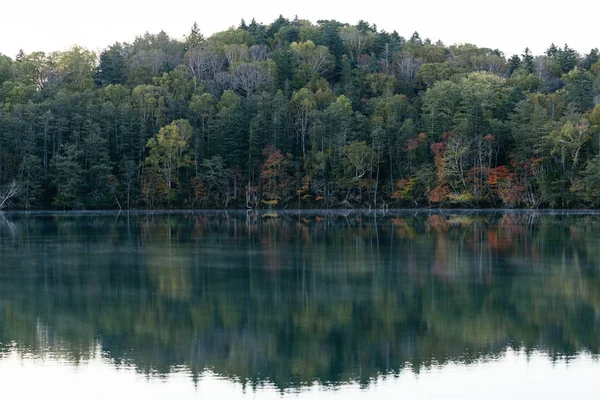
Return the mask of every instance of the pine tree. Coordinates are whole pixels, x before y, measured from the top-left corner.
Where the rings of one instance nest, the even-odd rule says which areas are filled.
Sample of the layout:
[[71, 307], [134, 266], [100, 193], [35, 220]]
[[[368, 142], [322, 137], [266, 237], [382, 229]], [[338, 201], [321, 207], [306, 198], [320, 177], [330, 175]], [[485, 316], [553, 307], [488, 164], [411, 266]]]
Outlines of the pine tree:
[[533, 65], [534, 58], [530, 51], [531, 50], [527, 47], [522, 55], [522, 65], [525, 70], [530, 73], [534, 73], [534, 63]]

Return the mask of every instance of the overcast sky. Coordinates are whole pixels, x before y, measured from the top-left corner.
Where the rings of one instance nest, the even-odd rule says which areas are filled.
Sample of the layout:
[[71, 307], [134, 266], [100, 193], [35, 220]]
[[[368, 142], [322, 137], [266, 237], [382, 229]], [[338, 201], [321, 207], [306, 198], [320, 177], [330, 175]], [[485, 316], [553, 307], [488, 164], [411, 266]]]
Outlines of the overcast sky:
[[0, 52], [13, 57], [21, 48], [26, 52], [64, 50], [75, 43], [99, 51], [115, 41], [130, 42], [137, 36], [147, 31], [154, 33], [163, 30], [175, 38], [182, 37], [196, 20], [205, 36], [223, 30], [245, 18], [249, 22], [253, 16], [260, 22], [271, 23], [280, 13], [290, 19], [295, 16], [315, 22], [320, 19], [332, 19], [353, 24], [362, 19], [376, 24], [379, 29], [394, 30], [407, 38], [417, 30], [423, 38], [440, 39], [447, 44], [469, 42], [483, 47], [500, 48], [507, 56], [521, 52], [528, 45], [535, 54], [541, 54], [553, 42], [561, 46], [565, 43], [582, 53], [587, 53], [592, 47], [600, 47], [600, 36], [598, 22], [600, 15], [600, 2], [589, 0], [550, 1], [510, 0], [487, 2], [472, 0], [431, 0], [427, 1], [377, 0], [347, 0], [342, 2], [322, 0], [277, 1], [245, 0], [210, 1], [192, 0], [99, 0], [94, 2], [82, 0], [6, 0], [0, 6]]

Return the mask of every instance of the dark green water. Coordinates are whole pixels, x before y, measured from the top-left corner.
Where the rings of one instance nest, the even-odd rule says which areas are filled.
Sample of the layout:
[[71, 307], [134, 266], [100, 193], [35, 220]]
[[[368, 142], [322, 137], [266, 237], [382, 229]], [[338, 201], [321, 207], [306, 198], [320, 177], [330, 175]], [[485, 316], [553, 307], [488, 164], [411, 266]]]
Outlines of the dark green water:
[[600, 214], [414, 212], [378, 214], [306, 213], [253, 214], [217, 213], [125, 213], [7, 214], [0, 218], [0, 366], [18, 358], [13, 374], [31, 375], [30, 363], [43, 372], [59, 365], [76, 375], [78, 369], [93, 372], [96, 367], [115, 372], [109, 380], [125, 374], [143, 377], [144, 384], [180, 382], [198, 390], [204, 380], [215, 380], [241, 394], [268, 389], [277, 394], [310, 392], [311, 388], [334, 388], [340, 398], [346, 385], [352, 393], [366, 393], [379, 382], [456, 370], [475, 377], [480, 369], [505, 364], [500, 371], [533, 359], [546, 366], [567, 365], [587, 359], [587, 371], [598, 371], [595, 356], [600, 353]]

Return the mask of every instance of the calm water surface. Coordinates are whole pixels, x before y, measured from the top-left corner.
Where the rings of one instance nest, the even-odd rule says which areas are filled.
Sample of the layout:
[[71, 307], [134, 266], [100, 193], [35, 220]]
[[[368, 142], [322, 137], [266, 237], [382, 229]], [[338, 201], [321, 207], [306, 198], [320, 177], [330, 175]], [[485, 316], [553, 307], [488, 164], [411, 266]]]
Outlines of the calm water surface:
[[155, 213], [10, 213], [0, 216], [0, 396], [38, 397], [59, 394], [61, 398], [153, 398], [252, 397], [349, 398], [370, 396], [416, 398], [526, 398], [543, 393], [547, 399], [590, 395], [598, 391], [600, 340], [600, 213], [469, 212], [419, 212], [385, 213], [286, 212], [275, 215], [239, 212]]

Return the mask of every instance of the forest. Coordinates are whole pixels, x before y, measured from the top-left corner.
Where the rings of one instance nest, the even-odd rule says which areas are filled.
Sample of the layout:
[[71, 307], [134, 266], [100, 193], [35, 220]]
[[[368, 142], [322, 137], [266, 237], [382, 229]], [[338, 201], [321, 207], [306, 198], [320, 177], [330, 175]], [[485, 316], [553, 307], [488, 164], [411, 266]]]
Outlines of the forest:
[[426, 207], [489, 208], [594, 208], [600, 206], [600, 51], [596, 48], [583, 55], [567, 45], [550, 45], [542, 55], [534, 55], [528, 47], [519, 55], [505, 55], [502, 51], [465, 44], [446, 45], [414, 34], [409, 38], [384, 31], [365, 21], [352, 25], [332, 20], [310, 21], [280, 17], [269, 24], [242, 21], [236, 26], [206, 38], [195, 23], [183, 38], [173, 38], [164, 32], [136, 37], [132, 43], [114, 43], [98, 53], [79, 46], [47, 54], [40, 52], [0, 55], [0, 209], [271, 208], [352, 208], [375, 209]]

